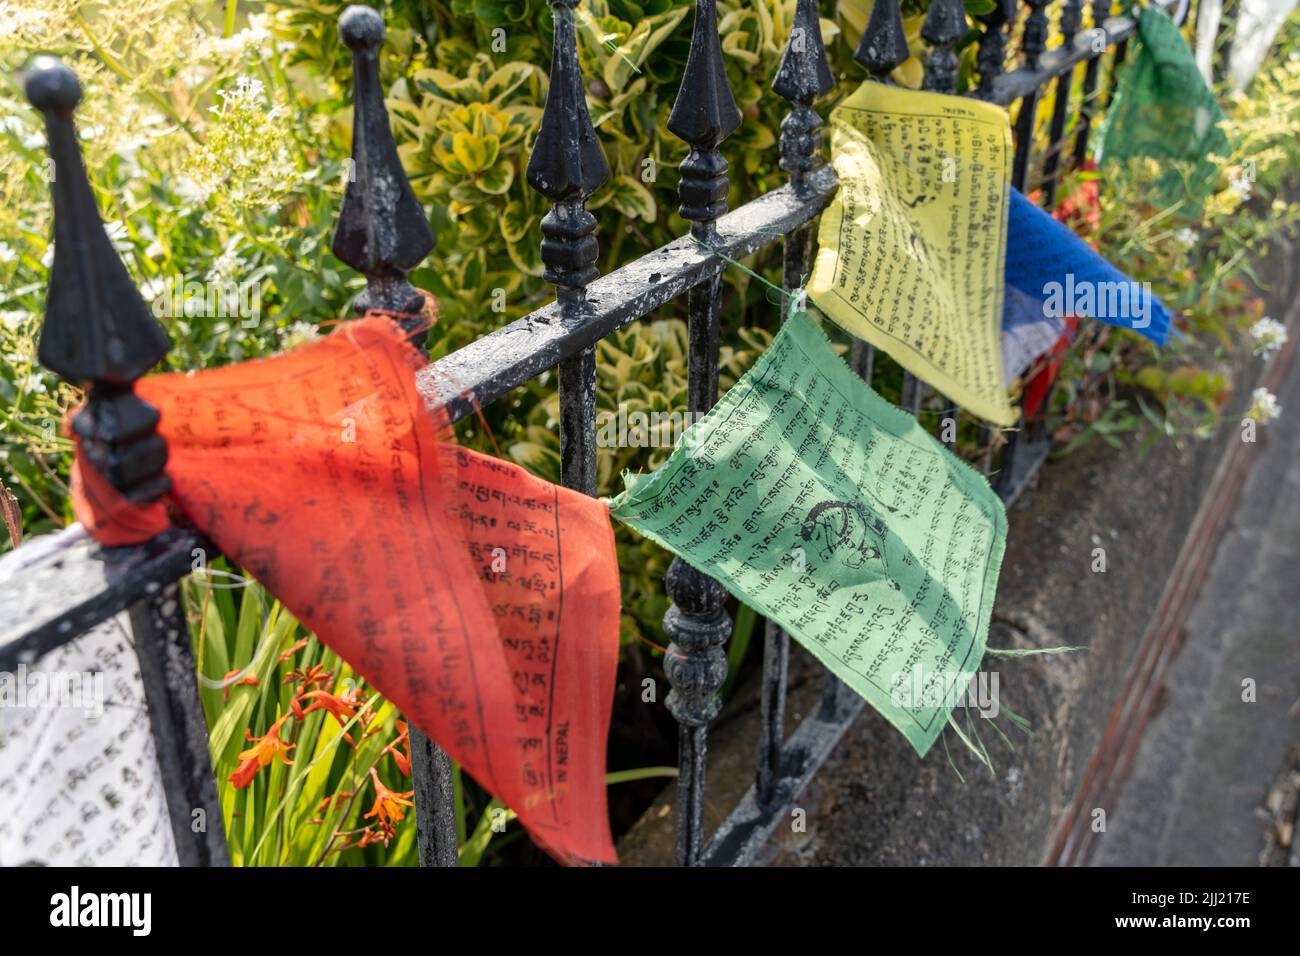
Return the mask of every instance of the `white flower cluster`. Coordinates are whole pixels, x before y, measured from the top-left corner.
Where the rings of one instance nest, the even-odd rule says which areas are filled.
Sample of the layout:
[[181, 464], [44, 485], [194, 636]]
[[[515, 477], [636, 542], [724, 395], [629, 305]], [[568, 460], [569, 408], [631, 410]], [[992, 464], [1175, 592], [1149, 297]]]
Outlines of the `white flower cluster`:
[[[211, 111], [221, 116], [240, 111], [263, 111], [266, 107], [265, 84], [257, 77], [241, 76], [236, 79], [235, 86], [230, 89], [224, 88], [216, 90], [216, 95], [222, 100], [221, 104], [211, 106]], [[277, 108], [273, 107], [266, 112], [270, 116], [275, 114]]]
[[1288, 336], [1286, 328], [1282, 323], [1266, 316], [1256, 322], [1249, 331], [1254, 343], [1254, 354], [1261, 356], [1269, 356], [1287, 342]]
[[1259, 424], [1264, 425], [1280, 416], [1282, 409], [1274, 395], [1266, 388], [1261, 387], [1255, 389], [1252, 395], [1252, 407], [1246, 412], [1246, 417], [1253, 420]]
[[228, 37], [214, 37], [209, 40], [211, 52], [219, 56], [243, 56], [249, 53], [259, 52], [271, 35], [265, 24], [268, 18], [264, 15], [253, 14], [249, 19], [250, 25]]
[[238, 254], [237, 241], [232, 241], [213, 262], [207, 274], [208, 281], [222, 283], [235, 283], [241, 280], [247, 269], [248, 262]]

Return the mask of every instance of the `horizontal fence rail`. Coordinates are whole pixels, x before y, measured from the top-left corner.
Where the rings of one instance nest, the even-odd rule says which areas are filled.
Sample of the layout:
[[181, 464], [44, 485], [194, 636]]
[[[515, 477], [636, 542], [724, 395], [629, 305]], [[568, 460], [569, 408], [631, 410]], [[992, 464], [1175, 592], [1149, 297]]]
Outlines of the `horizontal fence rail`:
[[772, 245], [775, 237], [794, 231], [814, 220], [830, 201], [839, 185], [830, 166], [824, 165], [808, 176], [801, 190], [787, 184], [717, 219], [708, 250], [689, 237], [679, 238], [588, 284], [586, 302], [577, 308], [554, 301], [436, 361], [416, 374], [421, 393], [430, 407], [447, 407], [453, 422], [473, 413], [475, 400], [483, 407], [591, 346], [603, 338], [675, 300], [716, 273], [724, 264], [722, 257], [738, 260]]
[[[781, 243], [784, 289], [797, 290], [810, 266], [812, 227], [837, 190], [836, 174], [823, 158], [822, 121], [812, 104], [836, 87], [822, 43], [816, 0], [798, 0], [791, 34], [772, 86], [791, 106], [781, 126], [780, 162], [789, 182], [728, 212], [728, 165], [721, 147], [742, 121], [726, 79], [714, 0], [697, 0], [688, 60], [667, 128], [688, 146], [677, 194], [690, 233], [599, 276], [596, 220], [584, 205], [610, 176], [587, 110], [574, 24], [576, 0], [551, 0], [554, 32], [550, 86], [526, 181], [552, 204], [541, 225], [544, 277], [556, 290], [555, 300], [425, 367], [416, 377], [425, 402], [459, 420], [552, 369], [559, 369], [562, 482], [586, 494], [596, 493], [596, 343], [675, 300], [686, 298], [689, 336], [688, 412], [705, 412], [717, 401], [721, 276], [726, 264]], [[215, 554], [211, 544], [186, 529], [171, 529], [143, 545], [105, 550], [78, 526], [31, 541], [0, 560], [0, 670], [28, 664], [125, 610], [131, 616], [175, 837], [183, 864], [228, 863], [223, 836], [190, 831], [190, 812], [200, 806], [220, 816], [177, 581]], [[39, 359], [67, 380], [88, 385], [88, 404], [74, 425], [92, 464], [136, 501], [153, 501], [168, 490], [155, 412], [133, 394], [132, 384], [164, 355], [168, 346], [103, 233], [71, 123], [81, 90], [70, 70], [46, 58], [35, 61], [25, 80], [30, 101], [45, 114], [57, 175], [54, 186], [56, 249]], [[719, 710], [730, 628], [726, 593], [718, 583], [676, 559], [667, 575], [668, 708], [679, 725], [677, 861], [684, 866], [750, 864], [860, 710], [864, 701], [827, 672], [820, 704], [787, 739], [784, 730], [789, 638], [769, 621], [765, 637], [756, 783], [709, 841], [702, 830], [708, 726]], [[1084, 161], [1102, 87], [1103, 59], [1111, 53], [1113, 73], [1137, 27], [1132, 16], [1112, 16], [1109, 0], [1092, 2], [1086, 30], [1082, 0], [1062, 4], [1060, 44], [1048, 50], [1047, 0], [1028, 0], [1017, 68], [1006, 72], [1007, 47], [1017, 19], [1017, 0], [1003, 0], [978, 19], [977, 76], [968, 94], [1015, 109], [1014, 185], [1024, 188], [1034, 170], [1043, 205], [1051, 207], [1061, 175]], [[354, 176], [347, 185], [332, 246], [335, 256], [367, 277], [355, 311], [377, 308], [409, 317], [405, 327], [416, 334], [423, 296], [406, 278], [434, 247], [435, 237], [401, 167], [382, 98], [377, 56], [385, 35], [381, 16], [367, 7], [349, 7], [340, 19], [340, 34], [354, 57]], [[440, 748], [411, 728], [420, 860], [425, 865], [456, 865], [450, 760]], [[961, 0], [933, 0], [923, 26], [925, 89], [954, 95], [967, 21]], [[854, 55], [873, 82], [886, 83], [909, 55], [898, 0], [877, 0]], [[1023, 420], [1002, 449], [995, 487], [1008, 502], [1030, 481], [1051, 442]], [[869, 345], [854, 343], [850, 363], [870, 383], [875, 361]], [[1053, 96], [1048, 143], [1034, 142], [1039, 100]], [[921, 410], [926, 387], [908, 375], [901, 403], [915, 414]], [[1079, 103], [1071, 100], [1078, 67], [1084, 67]]]

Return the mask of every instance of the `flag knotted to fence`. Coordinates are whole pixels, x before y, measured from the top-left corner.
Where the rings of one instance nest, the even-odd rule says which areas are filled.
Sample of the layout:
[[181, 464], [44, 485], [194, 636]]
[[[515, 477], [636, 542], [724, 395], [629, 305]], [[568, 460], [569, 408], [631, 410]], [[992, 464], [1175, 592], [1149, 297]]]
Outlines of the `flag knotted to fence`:
[[1011, 132], [1006, 112], [997, 106], [966, 98], [903, 90], [867, 81], [831, 113], [832, 155], [840, 186], [820, 222], [818, 252], [807, 292], [821, 311], [847, 331], [887, 353], [903, 367], [974, 414], [1000, 425], [1010, 425], [1017, 419], [1008, 399], [1000, 345], [1003, 282], [1001, 272], [1006, 238]]
[[1150, 284], [1133, 281], [1096, 252], [1066, 226], [1013, 188], [1010, 192], [1005, 268], [1005, 284], [1040, 304], [1043, 316], [1063, 320], [1068, 317], [1089, 318], [1138, 332], [1155, 343], [1163, 346], [1169, 333], [1171, 318], [1169, 311], [1151, 291]]
[[605, 800], [605, 752], [618, 646], [619, 582], [608, 509], [595, 499], [536, 478], [518, 467], [447, 442], [446, 420], [423, 406], [413, 373], [425, 362], [390, 319], [371, 316], [342, 325], [334, 334], [276, 357], [188, 375], [162, 374], [138, 382], [138, 393], [162, 412], [159, 430], [169, 445], [170, 500], [142, 508], [130, 505], [79, 457], [74, 466], [74, 501], [78, 517], [103, 544], [143, 541], [166, 527], [171, 507], [262, 583], [300, 620], [516, 814], [537, 841], [563, 862], [615, 861]]
[[1226, 117], [1198, 69], [1193, 55], [1178, 27], [1167, 14], [1153, 6], [1143, 6], [1139, 16], [1139, 42], [1135, 57], [1122, 70], [1115, 96], [1099, 132], [1096, 151], [1099, 166], [1143, 156], [1159, 163], [1159, 172], [1149, 192], [1154, 202], [1165, 207], [1186, 199], [1188, 212], [1195, 216], [1216, 182], [1218, 168], [1209, 155], [1228, 156], [1231, 147], [1220, 124]]
[[742, 601], [781, 626], [888, 719], [922, 756], [938, 737], [981, 664], [1006, 536], [1005, 509], [984, 478], [926, 433], [914, 418], [884, 401], [837, 356], [813, 319], [793, 309], [770, 347], [703, 420], [691, 426], [663, 466], [647, 475], [625, 475], [626, 489], [612, 504], [613, 515], [718, 581]]

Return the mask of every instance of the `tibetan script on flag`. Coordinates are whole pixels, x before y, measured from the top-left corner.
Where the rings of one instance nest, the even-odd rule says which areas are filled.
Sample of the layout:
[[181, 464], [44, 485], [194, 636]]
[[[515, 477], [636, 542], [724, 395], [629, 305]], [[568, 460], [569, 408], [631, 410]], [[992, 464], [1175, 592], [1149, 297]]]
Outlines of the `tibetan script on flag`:
[[719, 581], [738, 598], [776, 622], [879, 711], [923, 754], [941, 733], [954, 703], [952, 692], [963, 693], [982, 659], [1006, 534], [1005, 509], [984, 478], [925, 433], [915, 419], [881, 399], [837, 357], [813, 318], [793, 313], [764, 355], [704, 419], [690, 428], [663, 467], [648, 475], [626, 476], [627, 490], [613, 502], [613, 515]]
[[844, 329], [889, 354], [906, 369], [981, 418], [1010, 426], [1017, 418], [1008, 400], [1000, 344], [1010, 158], [1010, 126], [1005, 111], [980, 101], [865, 83], [831, 114], [832, 154], [841, 187], [820, 221], [819, 249], [808, 291], [819, 308]]
[[[610, 518], [601, 502], [445, 440], [445, 418], [423, 406], [414, 376], [425, 361], [388, 319], [369, 317], [343, 325], [332, 335], [278, 356], [188, 375], [153, 375], [138, 383], [138, 393], [162, 413], [159, 429], [169, 445], [170, 505], [270, 590], [296, 617], [517, 815], [533, 837], [563, 863], [614, 862], [605, 798], [605, 755], [618, 647], [619, 583]], [[101, 542], [119, 544], [157, 533], [168, 521], [162, 504], [135, 509], [79, 457], [73, 467], [78, 516]]]

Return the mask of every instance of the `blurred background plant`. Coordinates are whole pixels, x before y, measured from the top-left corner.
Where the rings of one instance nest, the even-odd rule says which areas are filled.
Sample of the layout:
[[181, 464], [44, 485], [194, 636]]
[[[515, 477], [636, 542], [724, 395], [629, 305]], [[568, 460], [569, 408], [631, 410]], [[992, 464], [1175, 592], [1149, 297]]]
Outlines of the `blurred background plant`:
[[[1300, 16], [1292, 15], [1276, 42], [1274, 59], [1265, 63], [1247, 93], [1219, 90], [1228, 118], [1224, 126], [1232, 149], [1227, 156], [1212, 157], [1219, 171], [1214, 191], [1198, 213], [1190, 213], [1183, 204], [1158, 209], [1150, 204], [1151, 185], [1162, 173], [1151, 160], [1071, 174], [1061, 190], [1063, 211], [1086, 190], [1105, 193], [1087, 217], [1069, 216], [1072, 227], [1131, 276], [1151, 283], [1152, 292], [1177, 313], [1177, 331], [1162, 351], [1135, 333], [1097, 325], [1085, 329], [1066, 352], [1047, 409], [1047, 423], [1058, 443], [1058, 454], [1069, 453], [1097, 436], [1115, 446], [1130, 432], [1143, 450], [1162, 438], [1180, 442], [1209, 438], [1218, 432], [1231, 396], [1233, 362], [1267, 325], [1257, 267], [1269, 256], [1291, 247], [1300, 218], [1297, 186], [1300, 182]], [[1268, 338], [1270, 347], [1252, 349], [1258, 355], [1267, 355], [1282, 343]]]
[[370, 692], [345, 664], [303, 629], [261, 586], [219, 562], [188, 577], [183, 591], [195, 638], [202, 701], [210, 730], [210, 748], [234, 864], [240, 865], [414, 864], [414, 831], [410, 811], [410, 753], [406, 727], [390, 704]]
[[[255, 282], [261, 307], [252, 321], [183, 308], [161, 316], [173, 343], [167, 369], [205, 368], [282, 350], [344, 316], [362, 281], [328, 252], [350, 153], [351, 63], [336, 31], [343, 0], [276, 2], [173, 0], [0, 0], [0, 139], [0, 509], [15, 531], [30, 536], [71, 521], [65, 480], [71, 450], [61, 423], [80, 395], [34, 363], [50, 250], [50, 209], [42, 124], [12, 80], [36, 51], [60, 55], [79, 73], [86, 92], [78, 117], [87, 168], [110, 234], [149, 302], [186, 283]], [[1144, 204], [1141, 168], [1124, 177], [1074, 172], [1060, 190], [1062, 218], [1182, 313], [1184, 338], [1161, 354], [1130, 333], [1096, 327], [1075, 339], [1048, 404], [1061, 448], [1144, 429], [1150, 439], [1212, 433], [1230, 387], [1226, 364], [1260, 311], [1246, 280], [1276, 234], [1293, 227], [1298, 210], [1287, 198], [1300, 160], [1300, 65], [1294, 16], [1253, 88], [1226, 101], [1235, 154], [1222, 160], [1219, 188], [1198, 222]], [[398, 716], [256, 585], [219, 568], [187, 585], [223, 804], [237, 858], [243, 863], [411, 863], [414, 845]], [[381, 0], [389, 35], [379, 62], [399, 152], [438, 237], [437, 247], [411, 279], [439, 296], [442, 314], [427, 343], [436, 358], [543, 305], [552, 295], [540, 278], [539, 222], [548, 207], [523, 181], [548, 83], [552, 20], [545, 0]], [[577, 6], [579, 48], [591, 112], [612, 176], [588, 203], [597, 217], [603, 272], [685, 233], [674, 194], [685, 147], [664, 127], [689, 51], [693, 0], [585, 0]], [[610, 751], [615, 826], [626, 826], [654, 795], [675, 755], [676, 727], [661, 706], [641, 703], [641, 680], [662, 677], [665, 552], [619, 528], [618, 545], [624, 590], [623, 657]], [[795, 0], [718, 0], [725, 68], [745, 123], [721, 146], [731, 165], [731, 207], [784, 183], [775, 146], [788, 105], [769, 88], [792, 22]], [[598, 346], [598, 408], [602, 414], [683, 411], [686, 381], [684, 306], [679, 303], [612, 336]], [[462, 442], [508, 455], [546, 478], [559, 476], [555, 375], [549, 372], [461, 425]], [[723, 311], [723, 388], [735, 381], [769, 342], [780, 312], [768, 289], [737, 269], [727, 269]], [[871, 0], [823, 0], [822, 31], [839, 84], [818, 107], [823, 116], [866, 75], [851, 56], [871, 11]], [[460, 790], [462, 863], [528, 857], [528, 844], [488, 826], [497, 807], [467, 779]], [[600, 494], [617, 492], [622, 471], [654, 468], [669, 452], [663, 444], [600, 449]], [[904, 24], [914, 55], [894, 73], [899, 84], [920, 86], [924, 0], [903, 0]], [[737, 606], [728, 690], [743, 667], [753, 667], [755, 615]], [[896, 401], [902, 374], [887, 357], [877, 356], [876, 388]], [[780, 245], [744, 264], [779, 283]], [[973, 83], [974, 31], [959, 46], [961, 87]], [[980, 429], [963, 417], [959, 447], [974, 455]], [[993, 0], [966, 0], [970, 18], [993, 9]], [[932, 428], [943, 411], [931, 397], [923, 415]], [[1050, 96], [1036, 118], [1045, 138]], [[1250, 160], [1251, 186], [1239, 188]]]

